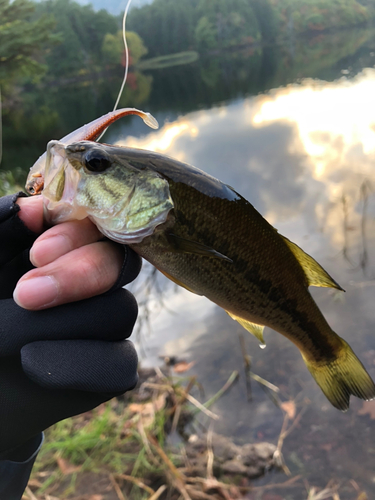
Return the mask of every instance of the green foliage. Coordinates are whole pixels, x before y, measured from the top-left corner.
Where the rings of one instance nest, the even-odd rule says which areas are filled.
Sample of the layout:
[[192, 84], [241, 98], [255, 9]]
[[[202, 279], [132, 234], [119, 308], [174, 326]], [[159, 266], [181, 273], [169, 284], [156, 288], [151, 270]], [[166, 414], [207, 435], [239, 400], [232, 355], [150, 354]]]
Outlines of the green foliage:
[[262, 40], [268, 42], [287, 36], [334, 28], [339, 28], [366, 23], [375, 17], [375, 0], [369, 0], [177, 0], [155, 0], [152, 4], [130, 11], [129, 27], [141, 36], [149, 50], [149, 55], [153, 57], [193, 49], [204, 51], [235, 46]]
[[[123, 34], [120, 29], [116, 34], [107, 33], [104, 38], [101, 50], [105, 61], [110, 64], [118, 64], [123, 62], [124, 54], [124, 49]], [[142, 57], [148, 53], [148, 51], [142, 40], [137, 33], [130, 31], [126, 33], [126, 37], [130, 59], [130, 66], [137, 64]]]
[[156, 0], [151, 4], [139, 9], [132, 9], [129, 18], [129, 28], [140, 34], [149, 50], [151, 56], [157, 56], [196, 48], [202, 51], [220, 47], [229, 47], [260, 39], [260, 30], [258, 20], [253, 10], [250, 0], [179, 0], [178, 2], [170, 0]]
[[194, 31], [200, 16], [197, 11], [197, 7], [199, 0], [154, 0], [153, 4], [137, 9], [132, 9], [129, 15], [128, 24], [129, 29], [137, 32], [141, 37], [149, 51], [149, 55], [152, 57], [189, 50], [195, 46]]
[[223, 48], [255, 41], [260, 39], [260, 30], [258, 21], [255, 15], [250, 2], [247, 0], [200, 0], [198, 6], [198, 10], [202, 15], [198, 22], [195, 32], [195, 40], [199, 49], [211, 49], [215, 47], [221, 47]]
[[34, 11], [34, 4], [28, 0], [0, 0], [0, 45], [1, 49], [0, 58], [0, 82], [3, 86], [14, 79], [18, 75], [35, 77], [40, 78], [45, 71], [45, 67], [42, 63], [42, 59], [41, 55], [44, 48], [57, 42], [57, 38], [51, 34], [54, 27], [54, 20], [53, 16], [47, 15], [42, 16], [37, 19], [32, 19]]
[[251, 6], [256, 17], [258, 21], [261, 34], [263, 41], [269, 42], [274, 41], [278, 33], [279, 16], [276, 10], [272, 6], [269, 0], [251, 0]]
[[205, 50], [212, 49], [216, 46], [216, 39], [217, 33], [214, 24], [209, 20], [207, 16], [202, 16], [199, 20], [195, 32], [195, 38], [197, 45], [201, 50]]
[[107, 33], [117, 33], [119, 27], [119, 19], [102, 10], [96, 13], [90, 5], [83, 6], [71, 0], [48, 0], [37, 5], [37, 15], [53, 14], [57, 22], [56, 31], [62, 37], [62, 43], [51, 52], [47, 60], [50, 75], [57, 77], [76, 74], [85, 69], [91, 71], [103, 63], [102, 56], [102, 50], [103, 41]]
[[329, 1], [323, 0], [271, 0], [275, 14], [279, 19], [279, 28], [280, 33], [290, 34], [290, 30], [296, 35], [308, 32], [358, 25], [368, 22], [375, 16], [375, 4], [372, 0], [367, 3], [357, 0], [333, 0]]
[[123, 56], [124, 49], [124, 45], [122, 39], [122, 34], [120, 30], [115, 34], [107, 33], [104, 38], [101, 51], [104, 58], [107, 64], [118, 64], [121, 60]]
[[[120, 100], [119, 106], [124, 107], [129, 106], [129, 102], [133, 106], [139, 106], [143, 103], [149, 98], [151, 91], [153, 78], [149, 75], [146, 75], [140, 72], [136, 71], [137, 72], [129, 72], [128, 77], [127, 85], [125, 86], [123, 94]], [[112, 96], [114, 101], [116, 96]]]
[[0, 197], [10, 194], [15, 193], [23, 189], [23, 184], [24, 174], [23, 170], [19, 168], [12, 171], [0, 171]]
[[131, 64], [137, 64], [141, 58], [147, 54], [149, 50], [145, 46], [142, 40], [138, 34], [134, 32], [127, 32], [126, 36], [131, 60]]

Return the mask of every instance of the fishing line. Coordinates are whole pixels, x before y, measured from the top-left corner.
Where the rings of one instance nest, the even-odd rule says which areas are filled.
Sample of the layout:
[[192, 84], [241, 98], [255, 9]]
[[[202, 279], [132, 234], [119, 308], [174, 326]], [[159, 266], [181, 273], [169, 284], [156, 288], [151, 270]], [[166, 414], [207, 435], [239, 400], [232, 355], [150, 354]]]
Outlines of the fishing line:
[[[126, 20], [128, 12], [131, 2], [131, 0], [128, 0], [124, 13], [122, 23], [122, 30], [123, 40], [125, 52], [125, 70], [123, 79], [116, 101], [113, 110], [114, 112], [117, 108], [126, 83], [128, 74], [129, 60], [129, 54], [128, 47], [126, 39]], [[107, 130], [107, 127], [97, 139], [97, 143], [101, 139]]]
[[129, 62], [129, 56], [128, 47], [126, 39], [126, 20], [128, 11], [131, 1], [132, 0], [128, 0], [128, 2], [126, 6], [123, 18], [122, 27], [122, 31], [125, 53], [125, 71], [121, 87], [116, 101], [113, 110], [114, 111], [116, 110], [124, 88], [127, 79]]

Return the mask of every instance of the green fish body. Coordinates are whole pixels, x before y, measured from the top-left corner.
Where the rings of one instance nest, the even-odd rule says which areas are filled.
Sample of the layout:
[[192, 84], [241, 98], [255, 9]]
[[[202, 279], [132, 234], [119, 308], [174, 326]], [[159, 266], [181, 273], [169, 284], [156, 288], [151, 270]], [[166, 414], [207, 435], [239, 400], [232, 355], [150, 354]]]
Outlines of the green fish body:
[[[77, 212], [85, 211], [105, 234], [115, 240], [127, 243], [138, 253], [173, 281], [194, 293], [205, 296], [222, 308], [263, 343], [263, 327], [267, 326], [285, 336], [297, 346], [308, 368], [325, 395], [334, 406], [342, 410], [348, 409], [351, 394], [367, 400], [375, 397], [374, 383], [348, 344], [331, 329], [308, 291], [308, 285], [341, 288], [313, 258], [280, 234], [257, 212], [253, 206], [229, 186], [191, 166], [153, 152], [82, 142], [65, 147], [67, 162], [66, 176], [71, 166], [78, 173], [75, 200]], [[118, 220], [127, 220], [127, 228], [120, 228], [121, 224], [105, 226], [111, 218]], [[49, 215], [49, 220], [55, 222], [58, 210], [57, 202]], [[48, 215], [48, 202], [52, 204], [55, 193], [48, 198], [48, 185], [46, 191]], [[64, 193], [61, 189], [58, 198], [64, 199]], [[122, 240], [121, 233], [128, 236]]]

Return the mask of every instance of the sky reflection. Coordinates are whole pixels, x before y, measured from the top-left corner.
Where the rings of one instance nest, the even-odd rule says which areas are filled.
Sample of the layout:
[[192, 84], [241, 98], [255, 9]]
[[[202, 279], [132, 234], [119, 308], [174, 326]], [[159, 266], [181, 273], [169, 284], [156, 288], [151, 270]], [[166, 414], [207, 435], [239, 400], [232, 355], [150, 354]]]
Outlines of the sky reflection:
[[350, 81], [344, 78], [331, 83], [308, 79], [301, 83], [274, 90], [268, 94], [250, 98], [207, 110], [190, 113], [152, 133], [140, 138], [129, 137], [118, 144], [157, 151], [192, 164], [231, 185], [250, 201], [273, 225], [281, 225], [305, 212], [306, 228], [325, 226], [337, 249], [343, 245], [343, 235], [337, 229], [342, 222], [342, 199], [344, 195], [354, 218], [353, 225], [359, 222], [358, 203], [361, 187], [366, 180], [369, 187], [374, 184], [375, 140], [375, 69], [367, 69]]

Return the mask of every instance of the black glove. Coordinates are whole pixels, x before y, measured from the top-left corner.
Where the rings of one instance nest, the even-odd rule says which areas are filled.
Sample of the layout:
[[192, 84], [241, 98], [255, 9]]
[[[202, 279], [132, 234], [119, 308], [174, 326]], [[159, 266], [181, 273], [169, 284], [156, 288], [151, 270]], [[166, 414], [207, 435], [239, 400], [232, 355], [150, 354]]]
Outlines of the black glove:
[[[21, 461], [27, 459], [39, 433], [57, 421], [93, 408], [103, 402], [134, 387], [137, 381], [137, 356], [131, 341], [124, 340], [131, 334], [137, 315], [137, 305], [135, 299], [128, 291], [121, 289], [93, 298], [40, 311], [27, 311], [16, 305], [11, 297], [14, 284], [27, 269], [31, 266], [24, 252], [36, 237], [22, 223], [16, 215], [15, 199], [7, 197], [8, 213], [4, 204], [4, 198], [0, 200], [0, 289], [1, 293], [0, 308], [0, 459]], [[125, 260], [121, 275], [115, 286], [119, 287], [134, 279], [140, 270], [140, 258], [129, 249], [125, 247]]]

